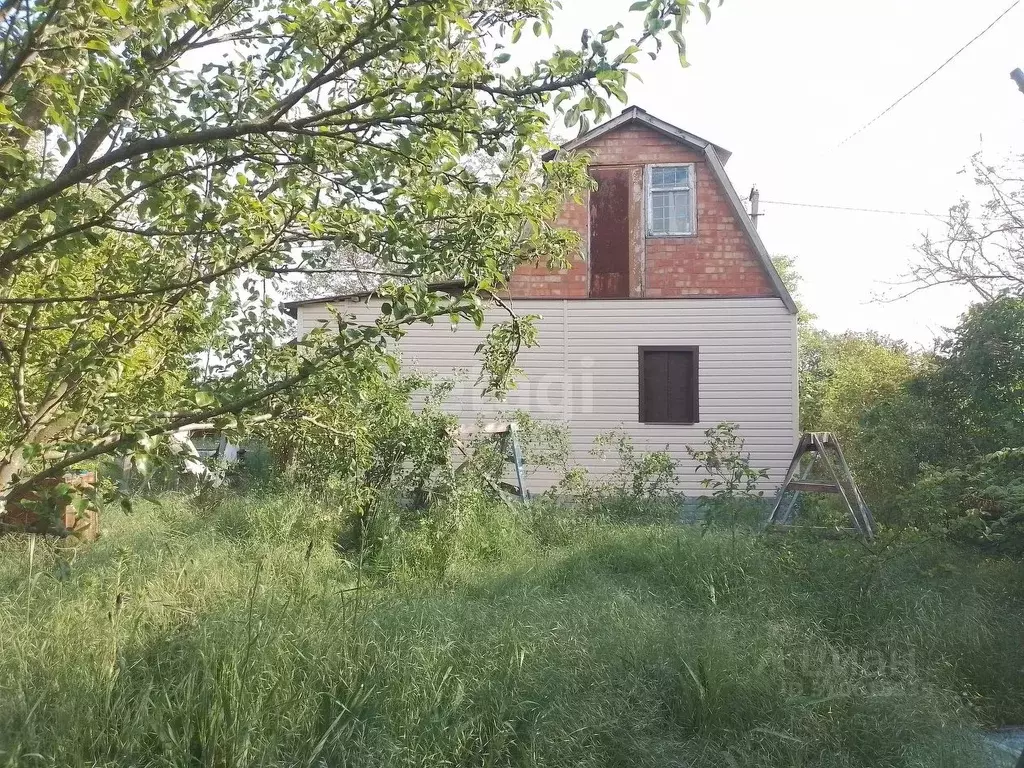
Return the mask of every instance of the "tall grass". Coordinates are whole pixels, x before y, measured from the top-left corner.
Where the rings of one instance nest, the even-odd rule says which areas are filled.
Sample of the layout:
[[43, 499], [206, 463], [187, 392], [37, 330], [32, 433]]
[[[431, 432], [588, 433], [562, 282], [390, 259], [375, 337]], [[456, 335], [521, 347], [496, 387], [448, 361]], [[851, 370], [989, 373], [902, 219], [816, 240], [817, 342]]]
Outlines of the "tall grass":
[[171, 496], [159, 507], [143, 502], [132, 516], [111, 512], [102, 541], [76, 550], [16, 537], [0, 541], [0, 761], [27, 766], [814, 766], [967, 766], [984, 764], [970, 729], [977, 724], [1024, 721], [1024, 654], [1018, 642], [1024, 611], [1024, 567], [1006, 560], [986, 560], [931, 543], [872, 555], [859, 544], [733, 536], [665, 525], [612, 525], [556, 517], [555, 509], [516, 514], [498, 505], [392, 535], [389, 554], [371, 563], [335, 550], [317, 534], [319, 516], [300, 495], [278, 494], [226, 500], [200, 508]]

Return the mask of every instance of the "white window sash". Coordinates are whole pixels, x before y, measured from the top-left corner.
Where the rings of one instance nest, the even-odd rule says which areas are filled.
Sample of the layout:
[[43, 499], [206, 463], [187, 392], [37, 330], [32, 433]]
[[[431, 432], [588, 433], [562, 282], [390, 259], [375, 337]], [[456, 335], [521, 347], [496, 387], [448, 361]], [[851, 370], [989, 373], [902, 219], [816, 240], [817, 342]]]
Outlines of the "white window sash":
[[[646, 170], [646, 190], [647, 234], [654, 237], [663, 236], [692, 236], [696, 234], [696, 200], [695, 163], [674, 163], [649, 165]], [[655, 231], [654, 226], [654, 196], [655, 192], [689, 192], [690, 202], [686, 217], [686, 231]], [[688, 168], [688, 183], [683, 185], [666, 185], [655, 188], [653, 178], [655, 168]]]

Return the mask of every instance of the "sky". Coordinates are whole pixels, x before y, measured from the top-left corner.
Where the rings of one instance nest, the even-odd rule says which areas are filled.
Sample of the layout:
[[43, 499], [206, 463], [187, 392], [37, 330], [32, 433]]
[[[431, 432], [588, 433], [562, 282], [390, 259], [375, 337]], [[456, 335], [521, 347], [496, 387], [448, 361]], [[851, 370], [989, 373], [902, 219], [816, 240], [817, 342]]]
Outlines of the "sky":
[[[833, 211], [779, 205], [771, 201], [942, 214], [963, 196], [978, 196], [971, 173], [960, 173], [980, 149], [991, 163], [1024, 150], [1024, 97], [1008, 75], [1024, 62], [1024, 2], [935, 77], [881, 119], [843, 144], [847, 138], [935, 69], [1010, 6], [1013, 0], [891, 0], [885, 3], [851, 3], [838, 0], [725, 0], [706, 26], [699, 12], [685, 30], [690, 68], [682, 69], [671, 49], [653, 63], [645, 57], [637, 69], [644, 81], [629, 83], [629, 102], [733, 152], [726, 168], [742, 198], [756, 182], [762, 196], [760, 232], [770, 252], [794, 257], [803, 280], [802, 297], [820, 327], [833, 331], [872, 329], [926, 348], [956, 321], [974, 297], [962, 290], [931, 290], [897, 302], [883, 300], [905, 273], [925, 230], [942, 235], [942, 223], [929, 217]], [[555, 22], [556, 40], [571, 45], [585, 27], [597, 29], [628, 17], [629, 0], [565, 0]], [[540, 41], [529, 41], [528, 50], [539, 50]]]

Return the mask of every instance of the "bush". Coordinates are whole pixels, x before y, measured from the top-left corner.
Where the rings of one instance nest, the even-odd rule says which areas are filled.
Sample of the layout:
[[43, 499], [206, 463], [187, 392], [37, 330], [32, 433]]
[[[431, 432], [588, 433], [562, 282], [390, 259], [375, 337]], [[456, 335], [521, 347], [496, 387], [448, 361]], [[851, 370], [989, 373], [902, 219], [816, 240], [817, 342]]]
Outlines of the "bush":
[[698, 450], [687, 445], [687, 452], [698, 465], [695, 471], [708, 474], [701, 482], [702, 487], [712, 491], [711, 495], [700, 497], [698, 504], [704, 515], [704, 528], [726, 525], [734, 531], [741, 522], [756, 524], [763, 509], [763, 492], [758, 489], [760, 482], [769, 476], [766, 469], [756, 470], [751, 467], [749, 452], [745, 452], [745, 441], [738, 435], [738, 424], [724, 422], [705, 431], [706, 447]]
[[261, 427], [261, 436], [276, 456], [286, 481], [299, 485], [337, 509], [338, 519], [344, 522], [349, 537], [358, 538], [377, 505], [391, 506], [412, 499], [422, 504], [446, 481], [451, 469], [451, 442], [446, 435], [456, 420], [438, 409], [437, 402], [445, 393], [445, 386], [423, 377], [403, 377], [394, 369], [381, 365], [373, 356], [364, 356], [351, 365], [323, 371], [309, 380], [303, 387], [278, 404], [278, 416]]
[[577, 514], [594, 519], [633, 523], [678, 520], [683, 500], [674, 490], [677, 483], [677, 465], [667, 451], [639, 453], [625, 432], [617, 430], [597, 436], [591, 454], [602, 460], [612, 458], [616, 462], [606, 481], [594, 483], [585, 468], [572, 467], [551, 494], [555, 499], [567, 497], [573, 501]]
[[978, 545], [988, 550], [1007, 554], [1024, 555], [1024, 448], [998, 451], [960, 468], [946, 470], [928, 469], [903, 500], [908, 515], [918, 526], [938, 531], [959, 541]]

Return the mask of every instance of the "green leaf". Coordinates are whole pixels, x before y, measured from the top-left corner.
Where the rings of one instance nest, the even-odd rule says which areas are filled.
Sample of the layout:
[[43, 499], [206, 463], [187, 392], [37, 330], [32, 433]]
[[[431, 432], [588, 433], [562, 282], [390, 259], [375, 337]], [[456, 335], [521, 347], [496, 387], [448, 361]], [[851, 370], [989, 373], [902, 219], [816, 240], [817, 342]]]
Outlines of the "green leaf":
[[[11, 263], [5, 291], [15, 298], [43, 295], [131, 297], [40, 306], [23, 357], [29, 408], [60, 384], [76, 394], [47, 414], [55, 424], [88, 424], [87, 439], [41, 424], [45, 444], [28, 447], [16, 408], [0, 418], [6, 456], [76, 455], [97, 445], [124, 445], [120, 435], [137, 435], [136, 455], [158, 454], [164, 435], [139, 435], [183, 412], [223, 410], [257, 413], [317, 397], [325, 412], [334, 413], [344, 386], [370, 368], [386, 373], [388, 343], [406, 333], [406, 325], [452, 314], [486, 326], [488, 308], [469, 295], [453, 303], [426, 290], [427, 279], [452, 275], [493, 287], [504, 286], [520, 259], [564, 266], [578, 247], [578, 238], [552, 225], [564, 199], [578, 199], [590, 183], [582, 159], [560, 156], [545, 162], [543, 184], [534, 176], [536, 150], [550, 148], [549, 132], [558, 119], [582, 130], [608, 116], [610, 98], [622, 99], [640, 48], [656, 54], [683, 5], [674, 0], [629, 1], [654, 39], [613, 47], [622, 25], [613, 24], [587, 37], [585, 49], [562, 49], [518, 69], [493, 41], [519, 40], [529, 24], [536, 36], [551, 35], [551, 0], [514, 0], [501, 12], [476, 12], [489, 3], [447, 2], [421, 4], [276, 0], [228, 3], [241, 9], [222, 32], [253, 26], [258, 43], [216, 33], [218, 0], [76, 0], [47, 27], [43, 41], [19, 37], [32, 59], [31, 76], [18, 74], [0, 106], [0, 122], [18, 134], [30, 127], [31, 151], [0, 141], [0, 174], [9, 197], [51, 186], [35, 139], [47, 136], [51, 164], [63, 165], [100, 105], [117, 103], [124, 88], [135, 94], [117, 120], [109, 151], [132, 144], [131, 158], [101, 169], [87, 162], [75, 184], [14, 215], [0, 233], [1, 250], [33, 249], [31, 257]], [[346, 321], [352, 306], [341, 308], [321, 334], [286, 345], [289, 322], [265, 306], [296, 268], [347, 268], [364, 257], [367, 264], [392, 264], [411, 285], [392, 288], [379, 316]], [[194, 66], [144, 66], [148, 55], [192, 34], [193, 26], [225, 40]], [[267, 392], [268, 384], [329, 367], [339, 372], [338, 386]], [[296, 88], [354, 56], [366, 60], [294, 103]], [[280, 118], [293, 129], [235, 136], [231, 127], [261, 122], [288, 103]], [[499, 80], [487, 65], [509, 68], [508, 87], [539, 98], [492, 96]], [[44, 110], [32, 126], [21, 125], [34, 89], [43, 96]], [[25, 329], [29, 307], [11, 304], [8, 326]], [[188, 135], [188, 146], [153, 149], [152, 138]], [[511, 369], [516, 345], [508, 343], [501, 358]], [[67, 75], [76, 50], [81, 54], [76, 78]], [[55, 3], [21, 2], [33, 11]], [[323, 294], [336, 292], [325, 276]], [[227, 429], [233, 417], [216, 418]]]
[[567, 112], [564, 120], [566, 127], [574, 127], [580, 121], [581, 113], [580, 105], [577, 104], [571, 107]]

